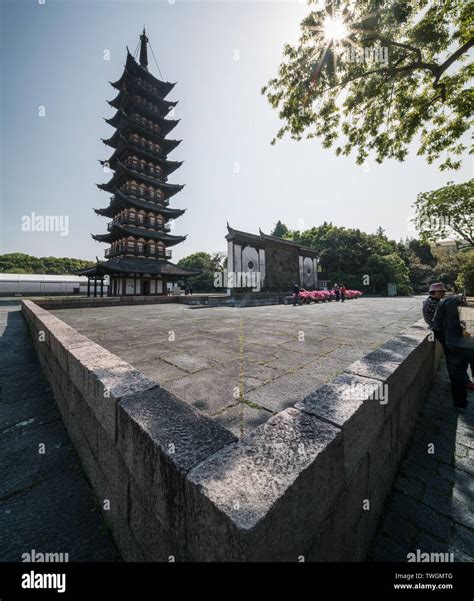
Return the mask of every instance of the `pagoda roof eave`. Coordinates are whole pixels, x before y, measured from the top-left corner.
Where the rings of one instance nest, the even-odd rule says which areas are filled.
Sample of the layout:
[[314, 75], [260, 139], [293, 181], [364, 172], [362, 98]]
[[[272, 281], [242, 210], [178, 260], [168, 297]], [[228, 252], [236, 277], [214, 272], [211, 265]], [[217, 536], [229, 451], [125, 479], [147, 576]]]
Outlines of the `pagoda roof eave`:
[[[175, 149], [181, 142], [181, 140], [168, 140], [165, 138], [159, 138], [158, 142], [165, 151], [164, 153], [161, 153], [161, 157], [166, 161], [167, 154]], [[100, 139], [104, 144], [112, 148], [117, 149], [119, 142], [120, 138], [125, 137], [122, 130], [116, 129], [116, 130], [109, 139]], [[128, 129], [133, 131], [133, 128], [129, 126]], [[136, 123], [137, 129], [140, 127]], [[147, 129], [146, 131], [147, 135], [149, 133]], [[141, 130], [140, 133], [144, 133]], [[157, 137], [155, 133], [155, 138]]]
[[92, 235], [93, 239], [99, 242], [104, 242], [109, 243], [123, 236], [133, 236], [146, 239], [162, 241], [168, 246], [173, 246], [182, 242], [185, 241], [187, 236], [175, 236], [167, 234], [163, 232], [125, 225], [120, 225], [114, 224], [110, 232], [103, 234]]
[[138, 210], [142, 209], [150, 212], [157, 213], [169, 218], [176, 218], [182, 216], [186, 211], [186, 209], [171, 208], [158, 205], [149, 201], [134, 198], [124, 194], [120, 191], [116, 191], [108, 207], [101, 209], [95, 209], [95, 212], [100, 215], [109, 217], [115, 215], [116, 208], [121, 207], [125, 208], [132, 206]]
[[145, 149], [144, 149], [139, 146], [127, 141], [122, 135], [120, 142], [111, 157], [107, 160], [98, 160], [102, 165], [106, 164], [113, 168], [116, 163], [119, 162], [119, 157], [124, 150], [128, 150], [133, 152], [140, 156], [159, 164], [162, 169], [164, 174], [166, 177], [180, 167], [184, 161], [169, 161], [166, 159], [161, 158]]
[[[138, 112], [149, 118], [160, 125], [165, 136], [169, 134], [179, 123], [181, 119], [167, 119], [166, 115], [172, 107], [162, 114], [154, 111], [140, 103], [135, 101], [132, 97], [130, 103], [131, 107]], [[121, 110], [123, 113], [123, 109], [119, 108], [116, 110]]]
[[132, 78], [141, 77], [153, 86], [159, 89], [163, 96], [162, 95], [163, 100], [171, 90], [175, 87], [176, 83], [161, 81], [137, 63], [132, 55], [128, 53], [122, 76], [117, 81], [109, 83], [116, 89], [120, 90], [123, 83], [127, 76]]
[[[166, 135], [176, 127], [180, 120], [171, 120], [153, 113], [152, 111], [147, 111], [147, 113], [162, 129], [162, 136], [164, 139]], [[123, 123], [129, 123], [133, 124], [136, 123], [122, 108], [118, 108], [114, 116], [109, 119], [104, 117], [104, 119], [110, 126], [118, 128]], [[138, 110], [143, 109], [139, 103], [136, 103], [132, 106]]]
[[182, 268], [168, 261], [159, 259], [143, 259], [124, 257], [118, 257], [103, 261], [99, 261], [95, 267], [90, 269], [80, 271], [87, 271], [84, 275], [92, 276], [96, 275], [115, 274], [144, 274], [148, 273], [152, 274], [179, 277], [187, 277], [201, 274], [202, 270]]
[[170, 184], [166, 182], [162, 182], [155, 180], [151, 180], [144, 177], [140, 177], [133, 172], [127, 173], [123, 172], [119, 174], [114, 174], [112, 179], [104, 184], [96, 184], [97, 187], [102, 190], [111, 193], [116, 193], [119, 184], [122, 178], [128, 176], [155, 186], [157, 188], [163, 191], [163, 199], [167, 200], [176, 194], [184, 188], [184, 184], [176, 185], [178, 184]]
[[123, 173], [129, 176], [143, 181], [143, 182], [151, 184], [168, 191], [173, 194], [177, 193], [182, 190], [185, 186], [185, 184], [174, 184], [167, 182], [162, 179], [158, 179], [151, 176], [146, 175], [141, 172], [126, 166], [122, 163], [118, 161]]
[[[140, 106], [139, 103], [134, 102], [133, 97], [134, 96], [130, 93], [130, 89], [126, 90], [120, 90], [117, 94], [111, 101], [107, 101], [108, 104], [114, 108], [119, 109], [122, 105], [123, 100], [128, 101], [134, 106]], [[170, 111], [173, 108], [178, 104], [178, 101], [173, 101], [162, 99], [154, 98], [154, 101], [158, 107], [164, 110], [159, 114], [162, 116], [166, 116]], [[140, 87], [136, 85], [132, 86], [137, 90], [142, 91]]]
[[181, 140], [176, 140], [168, 139], [164, 136], [133, 120], [129, 119], [122, 119], [113, 135], [118, 132], [123, 135], [123, 132], [133, 131], [141, 134], [147, 136], [147, 138], [159, 144], [162, 148], [166, 148], [167, 153], [175, 149], [181, 142]]

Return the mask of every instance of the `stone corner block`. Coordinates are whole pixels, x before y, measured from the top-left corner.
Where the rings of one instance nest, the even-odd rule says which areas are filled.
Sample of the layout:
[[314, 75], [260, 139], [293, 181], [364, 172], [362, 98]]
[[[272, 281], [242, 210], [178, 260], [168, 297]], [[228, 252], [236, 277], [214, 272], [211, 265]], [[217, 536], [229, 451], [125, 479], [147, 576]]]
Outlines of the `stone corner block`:
[[99, 422], [113, 441], [117, 441], [117, 406], [120, 399], [129, 395], [155, 387], [156, 383], [126, 362], [91, 341], [90, 343], [67, 349], [67, 365], [68, 373], [72, 382], [80, 392], [96, 416]]
[[188, 539], [190, 554], [213, 561], [228, 560], [290, 560], [308, 542], [331, 509], [332, 504], [343, 486], [342, 462], [343, 458], [340, 430], [334, 426], [296, 409], [290, 408], [272, 417], [241, 441], [223, 449], [192, 470], [188, 475], [186, 488]]
[[388, 401], [387, 390], [381, 381], [347, 373], [342, 373], [295, 405], [297, 409], [311, 414], [331, 423], [342, 431], [345, 475], [348, 479], [356, 467], [367, 452], [371, 442], [377, 437], [385, 419], [385, 412], [384, 407]]
[[200, 414], [194, 409], [161, 387], [155, 387], [123, 398], [118, 405], [118, 449], [143, 495], [142, 505], [153, 507], [153, 511], [162, 524], [182, 533], [184, 526], [184, 480], [187, 472], [208, 457], [236, 440], [230, 432], [214, 421]]

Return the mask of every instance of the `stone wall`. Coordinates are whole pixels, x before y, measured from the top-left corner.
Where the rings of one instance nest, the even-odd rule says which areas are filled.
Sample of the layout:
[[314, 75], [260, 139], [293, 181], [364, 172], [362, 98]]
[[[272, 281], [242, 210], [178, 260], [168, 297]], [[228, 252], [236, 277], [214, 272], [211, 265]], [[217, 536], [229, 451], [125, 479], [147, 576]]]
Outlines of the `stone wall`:
[[294, 248], [287, 246], [280, 246], [269, 244], [266, 249], [266, 272], [265, 289], [271, 291], [284, 291], [291, 292], [295, 283], [299, 283], [303, 287], [305, 282], [300, 281], [299, 264], [299, 255], [298, 248]]
[[[426, 329], [420, 322], [367, 356], [296, 405], [278, 414], [239, 441], [227, 430], [190, 407], [125, 362], [89, 340], [30, 300], [21, 303], [38, 354], [70, 435], [124, 560], [168, 561], [171, 556], [178, 560], [203, 561], [290, 561], [363, 560], [396, 471], [440, 357], [439, 347], [428, 339]], [[382, 389], [381, 400], [373, 398]]]

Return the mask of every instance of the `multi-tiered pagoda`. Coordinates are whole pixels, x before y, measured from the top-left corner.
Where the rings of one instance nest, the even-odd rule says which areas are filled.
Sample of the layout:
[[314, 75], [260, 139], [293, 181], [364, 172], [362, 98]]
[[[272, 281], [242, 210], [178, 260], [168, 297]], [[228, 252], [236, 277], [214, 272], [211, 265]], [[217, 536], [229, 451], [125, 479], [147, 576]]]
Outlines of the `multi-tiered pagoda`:
[[88, 294], [91, 293], [91, 280], [94, 285], [93, 295], [97, 296], [99, 283], [102, 296], [104, 276], [109, 275], [109, 296], [134, 295], [154, 295], [167, 293], [167, 283], [195, 275], [196, 271], [183, 269], [169, 261], [172, 255], [171, 247], [185, 240], [186, 236], [171, 235], [173, 220], [182, 215], [186, 210], [169, 207], [170, 198], [181, 190], [184, 186], [168, 183], [168, 177], [183, 163], [168, 160], [167, 156], [181, 142], [166, 137], [177, 124], [177, 120], [166, 119], [167, 115], [177, 103], [165, 99], [175, 84], [159, 80], [148, 71], [147, 38], [144, 29], [140, 39], [139, 64], [128, 50], [125, 68], [121, 78], [111, 85], [119, 92], [109, 104], [116, 109], [115, 115], [106, 122], [115, 128], [115, 133], [103, 142], [115, 150], [108, 161], [100, 161], [106, 171], [112, 171], [113, 175], [107, 183], [97, 186], [112, 194], [108, 208], [94, 210], [99, 215], [110, 218], [106, 234], [92, 235], [95, 240], [111, 244], [105, 252], [106, 261], [98, 261], [96, 267], [81, 272], [89, 278]]

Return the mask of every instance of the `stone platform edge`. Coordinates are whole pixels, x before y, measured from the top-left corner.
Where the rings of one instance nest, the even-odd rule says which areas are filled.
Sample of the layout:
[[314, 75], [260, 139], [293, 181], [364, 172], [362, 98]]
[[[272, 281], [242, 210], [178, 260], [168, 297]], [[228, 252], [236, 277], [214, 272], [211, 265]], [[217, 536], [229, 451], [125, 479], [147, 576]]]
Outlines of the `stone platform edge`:
[[40, 299], [18, 299], [21, 300], [30, 300], [42, 308], [52, 310], [79, 308], [89, 308], [152, 304], [178, 304], [214, 307], [218, 306], [245, 307], [280, 304], [287, 304], [293, 298], [286, 292], [259, 292], [257, 293], [236, 293], [231, 296], [224, 294], [213, 293], [209, 294], [197, 293], [190, 295], [172, 296], [149, 296], [93, 297], [60, 297]]
[[441, 355], [439, 344], [431, 341], [421, 320], [348, 368], [344, 372], [294, 406], [276, 415], [239, 441], [221, 425], [201, 414], [124, 361], [82, 335], [33, 301], [23, 300], [22, 308], [39, 358], [72, 441], [124, 561], [302, 561], [358, 561], [364, 559], [385, 501]]

